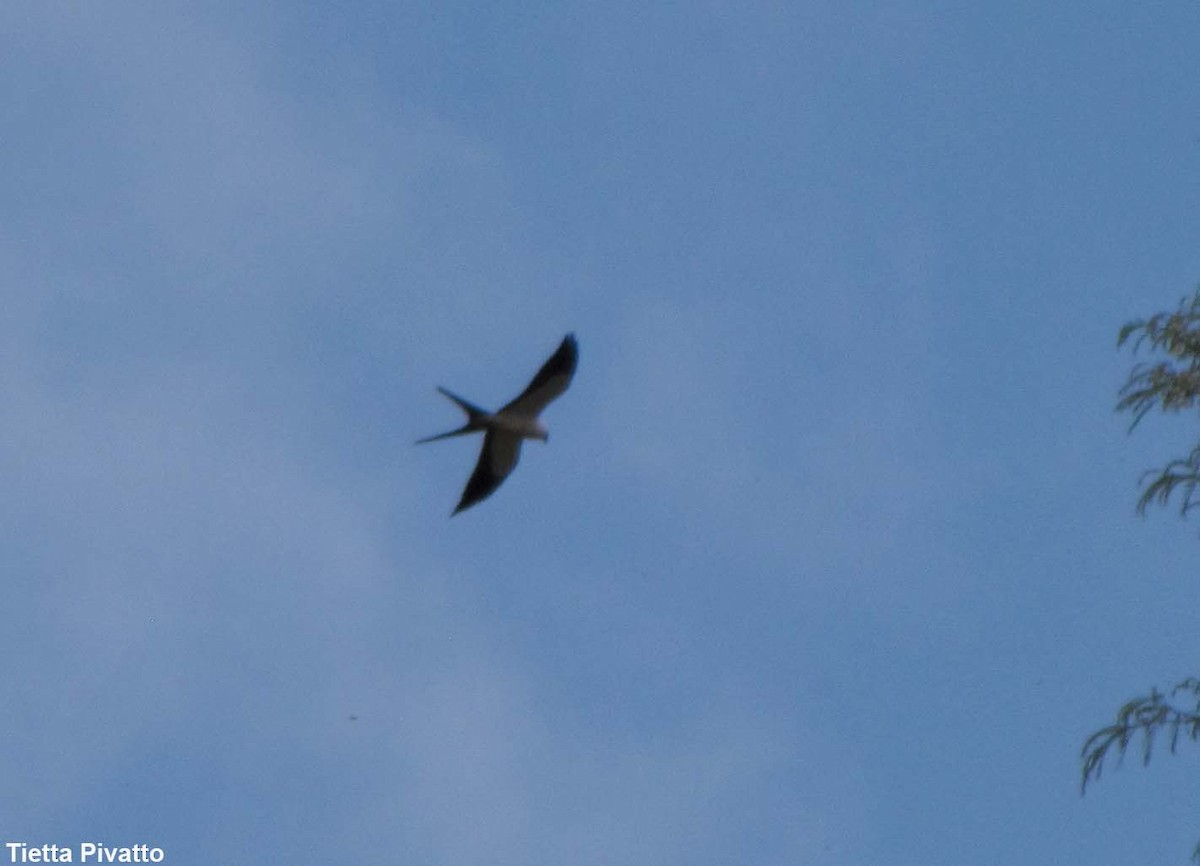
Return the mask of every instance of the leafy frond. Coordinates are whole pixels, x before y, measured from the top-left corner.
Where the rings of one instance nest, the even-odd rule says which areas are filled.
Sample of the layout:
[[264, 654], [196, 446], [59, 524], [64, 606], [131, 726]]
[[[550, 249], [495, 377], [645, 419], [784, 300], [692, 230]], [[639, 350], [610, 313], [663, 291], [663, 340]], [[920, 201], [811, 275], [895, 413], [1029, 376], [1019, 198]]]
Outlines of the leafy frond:
[[1170, 730], [1169, 750], [1174, 754], [1181, 733], [1194, 741], [1200, 740], [1200, 680], [1189, 678], [1174, 687], [1168, 697], [1153, 688], [1149, 696], [1134, 698], [1118, 710], [1116, 722], [1092, 734], [1085, 742], [1081, 752], [1082, 768], [1081, 793], [1085, 793], [1087, 784], [1099, 780], [1106, 760], [1114, 751], [1120, 764], [1130, 744], [1140, 737], [1142, 748], [1142, 764], [1149, 764], [1156, 735], [1165, 728]]
[[1134, 334], [1138, 335], [1134, 343], [1135, 352], [1148, 340], [1151, 349], [1164, 349], [1175, 358], [1200, 356], [1200, 289], [1189, 299], [1181, 299], [1178, 309], [1172, 313], [1158, 313], [1147, 319], [1130, 321], [1119, 330], [1118, 346], [1124, 345]]
[[[1121, 328], [1118, 335], [1118, 347], [1130, 342], [1135, 353], [1145, 345], [1152, 351], [1163, 351], [1169, 359], [1151, 363], [1138, 363], [1120, 391], [1116, 411], [1132, 414], [1131, 432], [1153, 408], [1172, 413], [1200, 406], [1200, 289], [1189, 299], [1182, 299], [1176, 312], [1155, 314], [1149, 318], [1131, 321]], [[1166, 505], [1175, 491], [1182, 492], [1181, 514], [1185, 514], [1200, 503], [1196, 494], [1200, 486], [1200, 443], [1186, 459], [1172, 461], [1160, 470], [1147, 472], [1141, 482], [1145, 486], [1149, 477], [1157, 476], [1144, 489], [1136, 507], [1140, 515], [1152, 503]]]
[[[1137, 503], [1138, 514], [1143, 514], [1149, 504], [1156, 501], [1160, 505], [1166, 505], [1171, 496], [1177, 489], [1181, 489], [1183, 497], [1180, 507], [1180, 515], [1185, 515], [1194, 507], [1200, 506], [1200, 502], [1195, 495], [1200, 484], [1200, 444], [1198, 444], [1186, 458], [1174, 460], [1157, 472], [1157, 477], [1145, 487]], [[1142, 483], [1146, 484], [1146, 479], [1156, 474], [1155, 469], [1143, 474]]]

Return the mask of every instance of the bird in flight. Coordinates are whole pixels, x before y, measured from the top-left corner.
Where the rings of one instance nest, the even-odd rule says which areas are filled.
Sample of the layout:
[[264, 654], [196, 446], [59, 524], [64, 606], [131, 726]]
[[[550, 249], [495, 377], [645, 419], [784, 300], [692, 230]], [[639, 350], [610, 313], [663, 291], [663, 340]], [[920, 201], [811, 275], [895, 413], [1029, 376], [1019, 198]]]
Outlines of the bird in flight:
[[548, 431], [537, 419], [544, 408], [567, 389], [575, 372], [578, 356], [577, 343], [573, 334], [568, 334], [555, 352], [545, 363], [522, 393], [495, 413], [489, 413], [439, 386], [438, 391], [458, 405], [467, 416], [467, 423], [461, 428], [419, 440], [417, 444], [484, 431], [483, 446], [476, 466], [452, 515], [462, 511], [490, 496], [516, 467], [523, 438], [548, 441]]

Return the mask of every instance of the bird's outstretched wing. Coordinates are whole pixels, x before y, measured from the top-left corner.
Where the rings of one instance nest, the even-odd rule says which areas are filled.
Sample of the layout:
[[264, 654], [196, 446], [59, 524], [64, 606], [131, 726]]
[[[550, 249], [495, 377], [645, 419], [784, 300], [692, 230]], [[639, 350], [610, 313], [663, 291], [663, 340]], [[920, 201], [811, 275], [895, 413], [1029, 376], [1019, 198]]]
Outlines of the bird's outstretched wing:
[[478, 462], [465, 488], [460, 501], [452, 514], [456, 514], [483, 500], [492, 494], [517, 465], [519, 459], [521, 440], [519, 435], [491, 428], [485, 435]]
[[578, 359], [578, 349], [574, 334], [568, 334], [555, 352], [545, 363], [524, 391], [499, 411], [518, 416], [536, 418], [545, 407], [564, 392], [569, 385], [575, 372]]

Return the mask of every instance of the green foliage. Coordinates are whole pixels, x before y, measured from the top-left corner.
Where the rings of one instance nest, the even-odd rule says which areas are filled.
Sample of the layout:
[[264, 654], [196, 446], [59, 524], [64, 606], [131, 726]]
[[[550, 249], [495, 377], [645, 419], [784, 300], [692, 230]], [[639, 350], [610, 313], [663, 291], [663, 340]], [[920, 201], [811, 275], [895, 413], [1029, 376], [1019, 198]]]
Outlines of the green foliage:
[[[1157, 314], [1148, 319], [1131, 321], [1119, 330], [1118, 347], [1131, 343], [1135, 355], [1144, 345], [1152, 352], [1165, 353], [1167, 360], [1136, 365], [1120, 392], [1116, 411], [1132, 413], [1131, 431], [1155, 407], [1170, 413], [1194, 408], [1200, 400], [1200, 289], [1189, 299], [1182, 299], [1176, 312]], [[1172, 688], [1168, 696], [1153, 688], [1149, 695], [1133, 699], [1118, 709], [1116, 722], [1092, 734], [1082, 746], [1081, 795], [1089, 783], [1099, 780], [1106, 761], [1114, 752], [1119, 763], [1133, 743], [1140, 742], [1143, 766], [1149, 763], [1156, 741], [1167, 736], [1170, 751], [1174, 754], [1181, 737], [1200, 741], [1200, 679], [1190, 677]], [[1145, 485], [1136, 507], [1141, 515], [1152, 502], [1165, 506], [1177, 490], [1182, 493], [1181, 516], [1200, 504], [1200, 442], [1187, 457], [1170, 461], [1163, 469], [1146, 473], [1141, 482]], [[1193, 861], [1200, 864], [1200, 843], [1193, 850]]]
[[[1153, 352], [1165, 352], [1167, 360], [1136, 365], [1121, 390], [1117, 411], [1129, 411], [1133, 416], [1131, 431], [1148, 412], [1157, 407], [1166, 412], [1177, 412], [1195, 407], [1200, 399], [1200, 289], [1189, 299], [1183, 299], [1175, 312], [1157, 314], [1148, 319], [1129, 322], [1119, 332], [1118, 347], [1130, 342], [1135, 353], [1145, 345]], [[1200, 443], [1186, 458], [1173, 460], [1160, 470], [1151, 470], [1143, 476], [1142, 483], [1152, 476], [1156, 476], [1144, 489], [1136, 507], [1140, 515], [1152, 501], [1165, 506], [1176, 489], [1182, 492], [1181, 515], [1200, 504]]]
[[[1099, 781], [1106, 757], [1115, 751], [1119, 763], [1134, 739], [1140, 739], [1143, 765], [1149, 764], [1156, 737], [1166, 732], [1171, 753], [1175, 752], [1181, 735], [1195, 741], [1200, 739], [1200, 679], [1190, 678], [1173, 687], [1169, 697], [1152, 688], [1151, 695], [1133, 699], [1119, 709], [1115, 723], [1092, 734], [1085, 743], [1081, 752], [1082, 766], [1081, 793], [1085, 792], [1088, 781]], [[1178, 700], [1183, 695], [1187, 705], [1179, 705]]]

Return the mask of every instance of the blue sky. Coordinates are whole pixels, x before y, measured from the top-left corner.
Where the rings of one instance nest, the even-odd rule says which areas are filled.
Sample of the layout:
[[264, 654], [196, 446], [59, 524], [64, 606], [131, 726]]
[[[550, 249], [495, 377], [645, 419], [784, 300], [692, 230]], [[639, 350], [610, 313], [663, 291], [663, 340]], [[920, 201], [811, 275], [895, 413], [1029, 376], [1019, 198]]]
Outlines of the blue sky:
[[[1194, 673], [1197, 527], [1163, 511], [1134, 517], [1140, 472], [1190, 448], [1193, 419], [1148, 419], [1133, 438], [1111, 408], [1132, 358], [1113, 349], [1122, 322], [1172, 306], [1198, 282], [1196, 4], [604, 3], [515, 4], [14, 2], [0, 6], [0, 185], [1, 502], [0, 841], [159, 845], [172, 863], [623, 864], [805, 864], [1184, 863], [1199, 836], [1197, 750], [1112, 772], [1080, 799], [1078, 748], [1128, 698]], [[477, 453], [474, 441], [411, 446], [458, 421], [436, 384], [493, 407], [520, 389], [568, 330], [578, 334], [582, 357], [573, 388], [546, 413], [551, 442], [527, 444], [520, 469], [488, 502], [448, 520]]]

